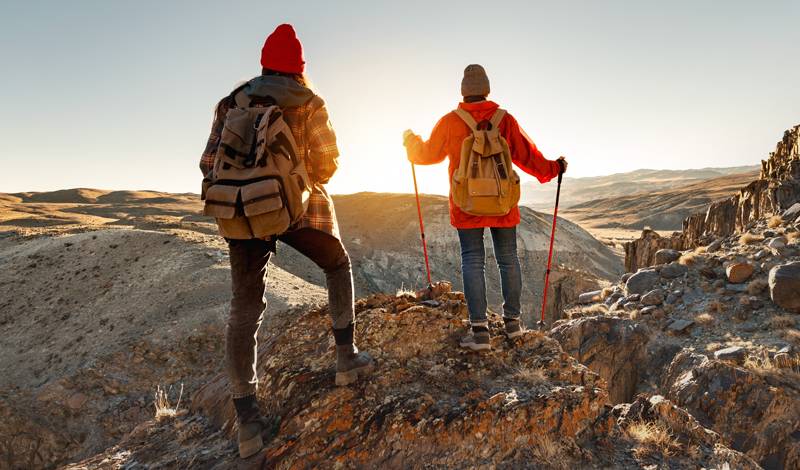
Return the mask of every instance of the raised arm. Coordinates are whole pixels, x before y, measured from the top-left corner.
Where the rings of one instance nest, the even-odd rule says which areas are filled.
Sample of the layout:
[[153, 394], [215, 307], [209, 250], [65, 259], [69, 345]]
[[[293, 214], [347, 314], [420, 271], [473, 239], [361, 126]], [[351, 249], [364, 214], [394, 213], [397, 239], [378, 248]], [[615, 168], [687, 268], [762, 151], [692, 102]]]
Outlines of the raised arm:
[[546, 183], [559, 174], [560, 166], [556, 160], [547, 160], [539, 150], [533, 141], [520, 127], [515, 118], [509, 114], [504, 119], [502, 132], [509, 144], [512, 154], [512, 161], [520, 168], [527, 173], [535, 177], [542, 183]]
[[447, 145], [448, 133], [446, 129], [445, 116], [437, 122], [428, 141], [423, 141], [421, 137], [412, 133], [407, 134], [404, 138], [404, 145], [406, 146], [408, 159], [413, 163], [423, 165], [428, 165], [442, 162], [447, 156]]

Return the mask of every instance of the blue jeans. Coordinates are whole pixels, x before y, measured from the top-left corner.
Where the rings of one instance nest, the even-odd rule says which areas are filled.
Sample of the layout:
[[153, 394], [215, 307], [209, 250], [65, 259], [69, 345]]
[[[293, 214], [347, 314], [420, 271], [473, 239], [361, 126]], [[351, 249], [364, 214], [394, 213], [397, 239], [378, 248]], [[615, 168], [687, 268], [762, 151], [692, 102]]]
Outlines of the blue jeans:
[[[471, 323], [484, 323], [488, 320], [486, 315], [487, 307], [485, 268], [484, 228], [457, 229], [461, 247], [462, 269], [464, 291]], [[504, 301], [503, 306], [503, 317], [510, 319], [519, 319], [521, 311], [521, 305], [520, 301], [522, 284], [520, 262], [517, 254], [516, 233], [516, 227], [508, 228], [490, 228], [496, 260], [500, 272], [502, 293]]]

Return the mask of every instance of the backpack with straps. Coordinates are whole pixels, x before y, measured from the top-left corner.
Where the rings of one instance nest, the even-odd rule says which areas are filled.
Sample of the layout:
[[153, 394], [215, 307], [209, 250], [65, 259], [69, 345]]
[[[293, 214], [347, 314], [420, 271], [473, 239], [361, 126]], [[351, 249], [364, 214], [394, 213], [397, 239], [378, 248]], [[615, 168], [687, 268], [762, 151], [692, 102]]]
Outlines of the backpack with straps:
[[509, 146], [505, 138], [500, 135], [499, 125], [506, 113], [506, 110], [498, 109], [486, 126], [478, 124], [469, 112], [457, 108], [454, 112], [468, 125], [472, 132], [462, 143], [460, 163], [452, 177], [451, 186], [451, 197], [456, 206], [468, 214], [478, 216], [500, 216], [508, 214], [518, 203], [520, 196], [520, 178], [513, 168]]
[[296, 142], [290, 128], [284, 119], [282, 110], [270, 99], [266, 100], [248, 97], [240, 88], [234, 91], [231, 96], [234, 104], [227, 112], [213, 169], [203, 182], [204, 214], [215, 217], [221, 236], [231, 239], [265, 238], [283, 233], [302, 218], [308, 206], [311, 186], [304, 161], [305, 156], [299, 154]]

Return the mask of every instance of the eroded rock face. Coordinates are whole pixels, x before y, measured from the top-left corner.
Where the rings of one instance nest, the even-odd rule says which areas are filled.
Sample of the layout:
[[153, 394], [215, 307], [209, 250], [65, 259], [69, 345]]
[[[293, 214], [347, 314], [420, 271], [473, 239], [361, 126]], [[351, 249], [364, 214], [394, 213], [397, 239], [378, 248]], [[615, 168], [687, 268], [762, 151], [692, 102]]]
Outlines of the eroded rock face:
[[643, 360], [646, 345], [649, 339], [649, 333], [645, 325], [630, 320], [612, 317], [594, 316], [572, 320], [557, 326], [550, 331], [550, 336], [556, 339], [566, 351], [605, 379], [608, 385], [610, 400], [614, 403], [630, 401], [634, 396], [639, 378], [639, 366]]
[[771, 214], [781, 214], [800, 201], [800, 124], [786, 131], [767, 160], [763, 160], [760, 178], [750, 183], [730, 198], [711, 204], [705, 212], [693, 214], [684, 220], [682, 231], [673, 233], [670, 237], [662, 237], [651, 231], [645, 229], [639, 239], [625, 244], [625, 270], [630, 271], [656, 264], [656, 252], [665, 248], [683, 250], [712, 242], [716, 238], [745, 230], [749, 223]]
[[704, 426], [718, 430], [731, 447], [743, 451], [767, 469], [800, 468], [800, 384], [796, 374], [760, 373], [723, 361], [710, 359], [685, 351], [677, 355], [665, 376], [664, 385], [668, 398], [691, 413]]

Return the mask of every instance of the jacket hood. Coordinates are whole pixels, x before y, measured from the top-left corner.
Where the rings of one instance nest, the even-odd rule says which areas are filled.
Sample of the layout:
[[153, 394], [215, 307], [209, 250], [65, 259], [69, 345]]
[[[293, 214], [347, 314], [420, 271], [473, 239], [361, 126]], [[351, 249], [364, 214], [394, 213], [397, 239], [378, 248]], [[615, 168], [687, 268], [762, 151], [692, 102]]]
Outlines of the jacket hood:
[[248, 97], [258, 97], [263, 98], [269, 96], [273, 98], [279, 107], [292, 107], [304, 105], [316, 95], [308, 88], [299, 84], [293, 78], [276, 75], [262, 75], [252, 79], [244, 86], [243, 91]]
[[499, 107], [497, 103], [487, 100], [471, 103], [463, 102], [459, 102], [458, 108], [466, 110], [478, 121], [491, 119], [492, 116]]

